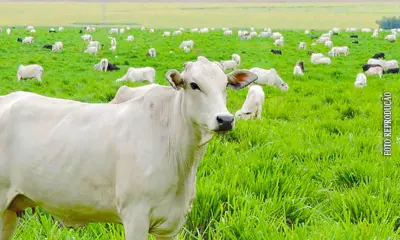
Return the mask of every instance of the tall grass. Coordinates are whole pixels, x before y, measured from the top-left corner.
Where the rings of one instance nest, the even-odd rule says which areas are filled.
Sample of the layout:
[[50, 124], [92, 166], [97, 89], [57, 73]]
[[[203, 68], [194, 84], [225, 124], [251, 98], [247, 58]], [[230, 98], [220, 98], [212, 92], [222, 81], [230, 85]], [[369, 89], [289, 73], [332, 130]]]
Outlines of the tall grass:
[[[180, 235], [180, 239], [394, 239], [400, 238], [400, 190], [399, 186], [400, 174], [398, 170], [400, 159], [400, 98], [400, 75], [386, 75], [381, 79], [374, 76], [368, 77], [368, 87], [361, 89], [354, 88], [353, 83], [363, 64], [376, 52], [385, 52], [387, 59], [400, 59], [400, 42], [391, 44], [383, 39], [384, 33], [377, 39], [370, 39], [370, 33], [359, 33], [359, 45], [354, 45], [346, 32], [333, 37], [334, 45], [350, 45], [350, 56], [334, 58], [330, 66], [311, 65], [306, 51], [296, 49], [299, 42], [304, 41], [311, 47], [311, 39], [301, 31], [281, 31], [286, 38], [282, 56], [270, 54], [269, 50], [274, 47], [270, 39], [254, 39], [247, 41], [240, 41], [237, 36], [225, 37], [220, 30], [205, 35], [186, 33], [179, 37], [163, 38], [161, 29], [152, 34], [137, 30], [132, 31], [136, 41], [129, 43], [124, 40], [129, 33], [118, 38], [118, 49], [116, 54], [110, 54], [106, 28], [93, 33], [93, 37], [106, 45], [98, 56], [82, 54], [87, 44], [81, 40], [77, 29], [68, 29], [64, 32], [49, 34], [45, 28], [38, 28], [34, 45], [19, 44], [15, 38], [30, 35], [22, 29], [15, 29], [10, 37], [4, 33], [0, 35], [0, 95], [19, 90], [29, 91], [55, 97], [71, 99], [87, 102], [107, 102], [112, 99], [120, 85], [140, 86], [148, 83], [115, 83], [116, 79], [124, 75], [128, 67], [154, 66], [157, 72], [157, 84], [169, 85], [163, 76], [168, 69], [182, 69], [183, 62], [194, 60], [201, 54], [212, 60], [230, 59], [233, 52], [242, 56], [242, 68], [248, 69], [252, 67], [275, 68], [290, 87], [289, 92], [282, 92], [276, 88], [263, 86], [266, 97], [261, 120], [247, 121], [237, 121], [235, 131], [214, 138], [209, 145], [207, 152], [197, 172], [197, 197], [186, 224]], [[43, 209], [34, 214], [29, 211], [21, 220], [14, 239], [22, 240], [37, 239], [123, 239], [122, 225], [95, 223], [76, 230], [61, 228]], [[382, 157], [382, 94], [389, 90], [393, 96], [393, 157]], [[32, 81], [16, 82], [16, 72], [19, 64], [39, 63], [44, 67], [43, 84]], [[234, 91], [228, 90], [227, 106], [232, 113], [240, 108], [247, 94], [247, 90]], [[104, 57], [122, 68], [117, 72], [95, 72], [92, 67]], [[57, 53], [42, 49], [43, 44], [63, 40], [65, 49]], [[187, 54], [178, 49], [180, 41], [194, 39], [196, 51]], [[294, 64], [299, 60], [305, 61], [305, 77], [294, 77], [292, 73]], [[149, 47], [157, 48], [157, 58], [153, 59], [144, 56]], [[311, 48], [315, 52], [327, 53], [328, 49], [321, 44]]]

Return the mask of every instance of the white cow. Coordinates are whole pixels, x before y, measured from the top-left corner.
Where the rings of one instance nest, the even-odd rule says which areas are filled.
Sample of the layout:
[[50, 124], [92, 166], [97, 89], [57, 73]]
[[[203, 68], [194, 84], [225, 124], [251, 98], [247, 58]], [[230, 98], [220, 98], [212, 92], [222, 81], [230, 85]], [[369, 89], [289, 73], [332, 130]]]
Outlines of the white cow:
[[[42, 78], [42, 75], [44, 71], [42, 67], [40, 65], [36, 64], [27, 65], [25, 66], [21, 64], [18, 69], [17, 72], [17, 77], [18, 81], [22, 80], [23, 79], [36, 78], [37, 80], [37, 81], [41, 82]], [[1, 230], [1, 225], [0, 227]], [[1, 113], [0, 115], [1, 117]]]
[[311, 33], [311, 31], [309, 30], [305, 30], [304, 33], [305, 34], [307, 35]]
[[383, 67], [379, 66], [373, 66], [375, 67], [371, 67], [366, 71], [365, 72], [366, 75], [378, 75], [380, 79], [381, 77], [382, 79], [382, 76], [384, 71]]
[[380, 33], [376, 30], [375, 30], [372, 35], [371, 37], [374, 38], [378, 38], [379, 34]]
[[191, 50], [192, 49], [186, 46], [184, 46], [183, 50], [185, 53], [189, 53]]
[[208, 28], [201, 28], [199, 31], [199, 33], [208, 33], [209, 32]]
[[117, 34], [119, 31], [119, 29], [117, 28], [112, 28], [109, 30], [109, 34]]
[[302, 49], [302, 50], [306, 49], [306, 43], [304, 42], [300, 42], [298, 48], [298, 49]]
[[335, 27], [335, 28], [332, 29], [333, 33], [340, 33], [340, 28]]
[[120, 28], [119, 31], [120, 34], [124, 34], [125, 33], [125, 29], [124, 28]]
[[109, 104], [117, 104], [125, 102], [130, 100], [136, 97], [138, 97], [142, 96], [150, 90], [159, 86], [160, 85], [152, 83], [147, 85], [132, 88], [124, 85], [119, 88], [113, 100], [110, 101]]
[[232, 30], [228, 30], [230, 29], [224, 31], [224, 33], [225, 36], [232, 36], [233, 32], [232, 34]]
[[112, 37], [113, 38], [109, 38], [111, 39], [110, 44], [112, 46], [117, 46], [117, 43], [116, 38]]
[[356, 77], [356, 81], [354, 83], [355, 87], [360, 88], [365, 87], [367, 84], [367, 78], [365, 74], [363, 73], [359, 73]]
[[330, 52], [329, 50], [328, 56], [334, 57], [339, 56], [341, 55], [339, 54], [344, 54], [342, 55], [347, 56], [349, 55], [349, 47], [345, 46], [341, 47], [333, 47]]
[[59, 32], [64, 31], [64, 27], [59, 27], [58, 30]]
[[163, 31], [165, 32], [161, 35], [164, 37], [168, 37], [172, 35], [171, 34], [169, 31]]
[[101, 49], [101, 45], [100, 42], [96, 41], [90, 41], [87, 47], [87, 48], [92, 47], [96, 47], [98, 51], [99, 50]]
[[34, 26], [30, 25], [26, 27], [27, 32], [28, 31], [32, 31], [30, 30], [34, 29]]
[[395, 42], [396, 40], [396, 35], [392, 34], [391, 35], [387, 35], [384, 39], [389, 41], [390, 42]]
[[332, 48], [333, 46], [333, 42], [330, 40], [327, 41], [323, 44], [327, 47]]
[[196, 176], [197, 168], [207, 149], [207, 144], [215, 134], [229, 131], [234, 128], [234, 118], [226, 106], [226, 86], [237, 90], [246, 86], [258, 78], [248, 71], [242, 70], [226, 74], [216, 65], [201, 56], [197, 61], [187, 65], [182, 74], [175, 70], [168, 71], [165, 76], [172, 87], [158, 85], [146, 92], [141, 96], [121, 104], [91, 103], [48, 97], [28, 92], [19, 91], [0, 97], [0, 121], [2, 132], [0, 136], [1, 149], [0, 154], [0, 217], [0, 230], [2, 240], [10, 240], [17, 225], [17, 216], [27, 208], [39, 206], [60, 220], [65, 226], [76, 227], [92, 222], [123, 223], [125, 239], [133, 240], [146, 239], [149, 233], [155, 235], [159, 239], [171, 239], [178, 235], [185, 222], [185, 217], [189, 212], [196, 193]]
[[364, 28], [360, 31], [363, 32], [370, 32], [373, 31], [369, 28]]
[[92, 41], [93, 39], [91, 35], [90, 34], [86, 34], [82, 36], [81, 35], [81, 39], [84, 41]]
[[156, 57], [156, 49], [154, 48], [150, 48], [147, 53], [147, 56], [154, 57], [152, 58]]
[[61, 41], [57, 41], [52, 47], [52, 51], [55, 52], [59, 51], [59, 50], [63, 49], [64, 46], [62, 42]]
[[263, 31], [265, 32], [260, 32], [259, 37], [262, 38], [267, 38], [271, 37], [271, 33], [269, 32]]
[[109, 62], [107, 58], [103, 58], [98, 64], [94, 65], [94, 70], [99, 71], [107, 71], [108, 65]]
[[222, 60], [224, 61], [220, 61], [221, 66], [222, 64], [223, 70], [224, 71], [229, 70], [233, 69], [231, 70], [236, 70], [237, 65], [236, 61], [232, 60]]
[[37, 30], [34, 29], [30, 30], [30, 33], [36, 33], [36, 31]]
[[155, 30], [153, 29], [149, 29], [150, 34], [151, 33], [154, 33]]
[[129, 42], [134, 41], [134, 36], [130, 35], [129, 35], [126, 40]]
[[177, 30], [175, 31], [174, 31], [172, 35], [175, 36], [182, 35], [182, 31], [181, 30]]
[[99, 49], [97, 47], [91, 46], [90, 47], [86, 47], [88, 48], [83, 52], [86, 53], [97, 55]]
[[274, 45], [277, 46], [284, 46], [284, 39], [280, 38], [281, 39], [277, 39], [274, 41]]
[[117, 48], [116, 46], [111, 46], [111, 48], [109, 48], [109, 51], [114, 52], [116, 52]]
[[182, 42], [179, 47], [179, 48], [183, 49], [185, 46], [191, 48], [195, 47], [194, 46], [194, 41], [192, 40], [188, 40], [186, 41], [182, 41]]
[[11, 33], [11, 29], [9, 28], [8, 27], [6, 31], [9, 36]]
[[274, 39], [280, 39], [282, 36], [283, 35], [279, 32], [276, 32], [272, 33], [272, 34], [271, 38]]
[[153, 67], [149, 67], [137, 68], [130, 67], [127, 72], [123, 77], [116, 80], [116, 82], [127, 81], [135, 82], [140, 81], [150, 81], [148, 82], [153, 83], [155, 82], [156, 72], [154, 68]]
[[193, 28], [189, 31], [193, 33], [200, 31], [197, 29], [199, 28]]
[[34, 42], [34, 37], [30, 37], [32, 36], [28, 37], [26, 37], [22, 40], [22, 44], [23, 43], [33, 44]]
[[281, 91], [288, 91], [289, 87], [288, 84], [283, 81], [274, 68], [269, 69], [269, 70], [256, 67], [252, 68], [248, 70], [250, 71], [258, 76], [258, 80], [254, 82], [261, 85], [266, 85], [278, 87]]
[[385, 71], [388, 71], [386, 70], [390, 69], [398, 68], [398, 61], [396, 60], [390, 60], [376, 59], [372, 59], [372, 58], [367, 61], [367, 64], [377, 64], [382, 66]]
[[239, 66], [241, 62], [241, 58], [239, 54], [234, 53], [233, 55], [232, 53], [232, 61], [233, 59], [236, 63], [236, 66]]
[[261, 86], [259, 85], [251, 85], [249, 88], [247, 96], [244, 103], [243, 102], [242, 108], [235, 113], [235, 117], [237, 120], [241, 119], [246, 120], [254, 118], [259, 119], [261, 119], [262, 109], [265, 99], [265, 95], [263, 90]]
[[295, 66], [293, 72], [294, 75], [298, 75], [303, 76], [304, 74], [304, 62], [302, 61], [298, 61]]

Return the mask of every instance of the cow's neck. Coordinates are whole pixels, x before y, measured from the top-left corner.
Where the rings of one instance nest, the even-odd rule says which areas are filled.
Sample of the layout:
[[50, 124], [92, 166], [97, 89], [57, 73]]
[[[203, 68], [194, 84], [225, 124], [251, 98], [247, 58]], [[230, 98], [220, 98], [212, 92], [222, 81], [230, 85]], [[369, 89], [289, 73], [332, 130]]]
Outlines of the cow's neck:
[[[172, 137], [169, 144], [178, 144], [181, 146], [177, 148], [175, 153], [174, 151], [174, 161], [176, 161], [178, 173], [181, 178], [186, 179], [191, 175], [196, 174], [197, 167], [204, 155], [209, 141], [210, 141], [214, 134], [207, 131], [189, 119], [186, 113], [187, 111], [184, 91], [178, 91], [175, 96], [174, 101], [174, 113], [171, 120], [174, 127], [171, 128]], [[181, 129], [178, 131], [174, 131], [174, 129]]]

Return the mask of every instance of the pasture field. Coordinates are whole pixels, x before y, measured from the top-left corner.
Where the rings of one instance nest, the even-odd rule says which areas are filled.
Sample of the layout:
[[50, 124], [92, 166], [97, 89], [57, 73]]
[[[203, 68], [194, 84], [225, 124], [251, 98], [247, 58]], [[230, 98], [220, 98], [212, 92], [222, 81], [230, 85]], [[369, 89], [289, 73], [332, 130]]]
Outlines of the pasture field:
[[[372, 28], [376, 27], [375, 21], [385, 16], [398, 16], [400, 9], [400, 2], [337, 2], [333, 1], [311, 2], [289, 2], [245, 3], [241, 2], [231, 3], [177, 3], [163, 2], [159, 3], [149, 2], [140, 3], [114, 2], [106, 4], [106, 15], [107, 23], [120, 26], [131, 25], [143, 25], [148, 27], [161, 28], [199, 27], [235, 27], [242, 28], [251, 26], [261, 28], [265, 27], [293, 29], [320, 29], [338, 27], [357, 27], [361, 28], [366, 27]], [[0, 2], [1, 15], [0, 20], [0, 25], [10, 25], [25, 26], [31, 24], [35, 26], [52, 26], [57, 25], [70, 26], [99, 24], [103, 21], [101, 0], [96, 3], [81, 2], [55, 2]]]
[[[124, 75], [129, 67], [153, 66], [157, 72], [156, 83], [168, 85], [163, 75], [170, 69], [182, 70], [184, 62], [194, 60], [201, 55], [216, 61], [230, 59], [233, 53], [241, 54], [243, 70], [255, 67], [274, 68], [289, 85], [289, 92], [283, 92], [273, 87], [263, 86], [266, 96], [261, 120], [237, 121], [235, 129], [226, 135], [218, 135], [211, 142], [197, 172], [197, 198], [179, 239], [247, 239], [251, 240], [280, 239], [398, 239], [400, 235], [400, 128], [400, 75], [369, 76], [368, 85], [362, 89], [354, 88], [355, 76], [362, 71], [361, 67], [375, 52], [385, 52], [387, 59], [400, 59], [400, 42], [390, 43], [382, 39], [388, 32], [381, 32], [378, 40], [370, 38], [371, 33], [358, 33], [360, 44], [355, 45], [344, 31], [332, 39], [336, 46], [346, 45], [350, 47], [350, 56], [333, 58], [331, 65], [312, 65], [306, 51], [311, 50], [326, 54], [330, 50], [323, 45], [311, 46], [312, 39], [301, 31], [280, 31], [286, 38], [282, 56], [272, 55], [273, 40], [257, 38], [241, 42], [237, 36], [223, 36], [221, 29], [205, 34], [183, 32], [183, 36], [166, 38], [161, 37], [163, 30], [157, 28], [155, 33], [134, 29], [117, 38], [118, 46], [116, 54], [109, 52], [108, 28], [92, 33], [93, 38], [106, 45], [97, 56], [82, 53], [88, 43], [82, 41], [77, 28], [68, 28], [63, 32], [49, 34], [47, 28], [37, 28], [34, 45], [18, 43], [16, 38], [30, 35], [22, 28], [16, 28], [11, 35], [0, 34], [0, 94], [4, 95], [17, 90], [29, 91], [49, 96], [94, 103], [107, 102], [113, 98], [118, 88], [123, 85], [134, 87], [149, 83], [115, 83], [116, 79]], [[122, 225], [94, 223], [76, 230], [61, 228], [41, 209], [34, 215], [30, 211], [21, 219], [14, 239], [20, 240], [53, 239], [96, 239], [105, 240], [123, 239]], [[392, 157], [382, 157], [382, 136], [383, 104], [381, 99], [385, 91], [391, 91], [393, 99]], [[17, 82], [16, 72], [19, 64], [41, 64], [44, 68], [43, 83], [32, 80]], [[247, 89], [236, 91], [228, 89], [227, 106], [231, 113], [241, 108], [247, 93]], [[95, 72], [92, 67], [104, 57], [122, 68], [116, 72]], [[52, 43], [59, 40], [64, 42], [64, 50], [54, 53], [42, 48], [43, 44]], [[297, 60], [305, 61], [305, 77], [295, 77], [291, 74]], [[191, 39], [196, 43], [191, 53], [185, 53], [178, 48], [181, 41]], [[150, 46], [157, 49], [157, 56], [154, 60], [145, 55]], [[307, 42], [307, 50], [297, 50], [299, 41]], [[129, 33], [135, 36], [134, 42], [129, 43], [124, 40]]]

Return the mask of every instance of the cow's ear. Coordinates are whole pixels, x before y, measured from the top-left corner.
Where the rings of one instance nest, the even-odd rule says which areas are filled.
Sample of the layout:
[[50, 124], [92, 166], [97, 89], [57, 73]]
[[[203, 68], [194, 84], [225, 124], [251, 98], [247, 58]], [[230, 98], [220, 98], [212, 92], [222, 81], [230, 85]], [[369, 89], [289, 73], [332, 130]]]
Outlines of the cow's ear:
[[183, 87], [184, 83], [184, 81], [181, 75], [178, 70], [172, 69], [174, 70], [169, 70], [165, 75], [165, 77], [166, 79], [175, 90], [179, 90]]
[[255, 74], [247, 70], [236, 70], [232, 72], [228, 74], [227, 73], [228, 82], [227, 86], [233, 89], [238, 90], [247, 86], [258, 79], [258, 76]]

